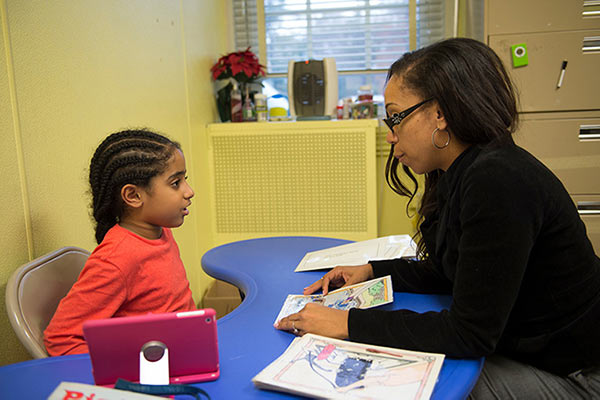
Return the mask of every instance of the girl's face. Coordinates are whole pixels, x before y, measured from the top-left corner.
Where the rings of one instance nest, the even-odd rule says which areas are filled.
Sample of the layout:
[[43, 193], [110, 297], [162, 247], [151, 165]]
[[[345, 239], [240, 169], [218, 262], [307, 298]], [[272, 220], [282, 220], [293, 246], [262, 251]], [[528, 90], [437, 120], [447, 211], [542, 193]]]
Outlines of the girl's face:
[[188, 208], [191, 204], [191, 199], [195, 193], [187, 182], [185, 160], [183, 154], [180, 150], [176, 149], [168, 163], [167, 169], [161, 174], [151, 179], [149, 187], [145, 190], [142, 190], [143, 202], [140, 214], [141, 222], [157, 229], [160, 231], [160, 227], [179, 227], [184, 221], [184, 217], [189, 214]]
[[[393, 145], [393, 155], [404, 165], [412, 169], [415, 173], [420, 174], [443, 168], [440, 151], [432, 145], [432, 132], [437, 128], [441, 130], [447, 128], [437, 104], [434, 100], [423, 104], [409, 114], [387, 134], [386, 141]], [[384, 94], [386, 111], [388, 118], [394, 114], [404, 111], [426, 100], [404, 86], [401, 79], [394, 75], [388, 82]], [[440, 136], [445, 138], [446, 132], [441, 132]]]

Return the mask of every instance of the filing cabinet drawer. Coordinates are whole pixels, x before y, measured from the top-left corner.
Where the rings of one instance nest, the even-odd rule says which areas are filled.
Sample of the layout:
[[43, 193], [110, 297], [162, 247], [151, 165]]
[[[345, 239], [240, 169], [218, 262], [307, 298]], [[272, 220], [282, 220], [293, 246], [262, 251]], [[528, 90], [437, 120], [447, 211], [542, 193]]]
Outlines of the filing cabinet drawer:
[[522, 33], [543, 32], [563, 30], [590, 29], [597, 29], [600, 25], [599, 7], [589, 0], [487, 0], [486, 7], [488, 34]]
[[576, 204], [581, 217], [585, 224], [588, 235], [593, 245], [596, 254], [600, 256], [600, 194], [593, 196], [587, 196], [583, 195], [577, 196], [572, 196]]
[[[509, 71], [519, 91], [521, 111], [525, 112], [546, 111], [567, 111], [600, 109], [600, 80], [597, 75], [600, 70], [600, 49], [593, 51], [595, 45], [600, 43], [600, 30], [579, 31], [489, 36], [489, 44], [498, 54]], [[526, 43], [528, 55], [528, 65], [513, 68], [512, 60], [511, 45]], [[557, 87], [564, 59], [567, 63], [561, 87]], [[585, 38], [586, 47], [587, 51], [583, 50]]]
[[557, 175], [571, 194], [600, 194], [600, 111], [583, 113], [529, 114], [521, 114], [521, 125], [519, 130], [515, 135], [515, 141], [539, 159]]

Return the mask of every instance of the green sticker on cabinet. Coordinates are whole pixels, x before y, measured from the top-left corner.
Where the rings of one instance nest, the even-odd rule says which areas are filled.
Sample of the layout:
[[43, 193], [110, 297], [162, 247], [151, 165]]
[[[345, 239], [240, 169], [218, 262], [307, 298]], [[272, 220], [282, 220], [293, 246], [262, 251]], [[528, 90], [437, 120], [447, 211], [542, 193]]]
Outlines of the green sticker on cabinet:
[[515, 45], [511, 46], [512, 61], [514, 67], [519, 67], [528, 65], [528, 58], [527, 47], [525, 43], [515, 44]]

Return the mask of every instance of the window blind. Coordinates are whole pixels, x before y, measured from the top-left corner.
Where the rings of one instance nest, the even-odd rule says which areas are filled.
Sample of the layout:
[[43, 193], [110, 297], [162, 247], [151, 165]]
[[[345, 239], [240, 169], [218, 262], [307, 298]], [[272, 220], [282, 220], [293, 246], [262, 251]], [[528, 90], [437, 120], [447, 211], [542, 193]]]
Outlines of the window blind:
[[236, 50], [244, 50], [250, 46], [257, 55], [259, 48], [258, 29], [257, 6], [257, 0], [232, 0], [234, 32], [234, 37]]
[[416, 14], [414, 22], [409, 19], [409, 0], [232, 0], [235, 29], [235, 43], [238, 50], [250, 46], [258, 53], [259, 38], [258, 27], [257, 7], [264, 6], [264, 16], [266, 56], [266, 64], [269, 74], [279, 74], [287, 72], [288, 60], [320, 59], [327, 57], [335, 58], [338, 71], [357, 71], [386, 70], [397, 58], [410, 49], [410, 26], [414, 23], [417, 47], [421, 47], [443, 38], [445, 31], [445, 11], [444, 0], [416, 0]]

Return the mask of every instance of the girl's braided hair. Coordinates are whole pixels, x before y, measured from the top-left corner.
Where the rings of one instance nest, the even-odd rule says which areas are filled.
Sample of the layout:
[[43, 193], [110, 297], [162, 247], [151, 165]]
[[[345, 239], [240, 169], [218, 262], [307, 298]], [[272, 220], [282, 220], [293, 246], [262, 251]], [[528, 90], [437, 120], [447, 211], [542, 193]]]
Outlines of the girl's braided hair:
[[98, 244], [102, 241], [107, 231], [117, 223], [123, 215], [125, 207], [121, 197], [121, 188], [127, 184], [132, 184], [144, 188], [148, 187], [152, 178], [164, 172], [175, 149], [181, 149], [179, 144], [163, 136], [145, 129], [126, 130], [112, 134], [105, 139], [97, 148], [92, 158], [90, 165], [89, 179], [92, 197], [92, 210], [96, 225], [95, 237]]

